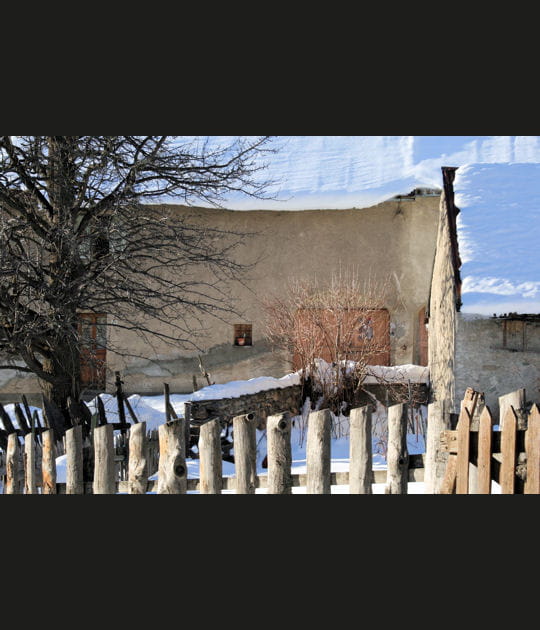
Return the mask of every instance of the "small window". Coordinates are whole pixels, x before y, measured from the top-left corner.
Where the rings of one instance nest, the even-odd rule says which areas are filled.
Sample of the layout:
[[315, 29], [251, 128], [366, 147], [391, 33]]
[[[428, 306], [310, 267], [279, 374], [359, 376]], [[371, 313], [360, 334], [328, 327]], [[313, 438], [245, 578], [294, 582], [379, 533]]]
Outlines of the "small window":
[[503, 347], [513, 351], [524, 351], [526, 348], [526, 322], [519, 320], [503, 320]]
[[234, 326], [234, 346], [252, 346], [252, 324], [238, 324]]

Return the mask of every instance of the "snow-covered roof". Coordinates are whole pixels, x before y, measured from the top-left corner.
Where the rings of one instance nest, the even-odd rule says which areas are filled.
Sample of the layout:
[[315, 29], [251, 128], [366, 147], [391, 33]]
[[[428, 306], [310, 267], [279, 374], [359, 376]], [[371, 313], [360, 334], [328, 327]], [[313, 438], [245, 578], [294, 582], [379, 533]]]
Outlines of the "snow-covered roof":
[[494, 164], [469, 164], [457, 169], [454, 182], [455, 204], [461, 211], [457, 219], [459, 248], [462, 265], [461, 269], [463, 312], [488, 315], [510, 313], [540, 313], [540, 258], [537, 247], [540, 242], [540, 163], [498, 163]]

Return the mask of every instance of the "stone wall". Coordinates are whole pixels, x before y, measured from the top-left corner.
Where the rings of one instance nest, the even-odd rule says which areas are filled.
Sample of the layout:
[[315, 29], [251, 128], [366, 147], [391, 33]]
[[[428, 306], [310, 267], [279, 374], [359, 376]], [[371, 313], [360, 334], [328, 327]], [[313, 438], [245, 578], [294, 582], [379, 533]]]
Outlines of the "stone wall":
[[525, 329], [525, 343], [513, 343], [512, 339], [505, 339], [504, 327], [509, 320], [464, 314], [458, 314], [455, 362], [455, 404], [459, 405], [467, 387], [471, 387], [476, 390], [484, 393], [486, 402], [492, 413], [499, 415], [498, 397], [522, 388], [526, 389], [526, 396], [529, 401], [540, 403], [540, 320], [523, 322]]

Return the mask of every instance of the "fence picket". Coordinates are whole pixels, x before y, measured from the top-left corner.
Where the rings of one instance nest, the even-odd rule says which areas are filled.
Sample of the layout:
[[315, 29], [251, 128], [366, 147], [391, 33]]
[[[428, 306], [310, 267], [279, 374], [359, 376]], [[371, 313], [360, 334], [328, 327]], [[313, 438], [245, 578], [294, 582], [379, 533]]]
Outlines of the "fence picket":
[[129, 494], [146, 494], [148, 482], [148, 443], [146, 431], [146, 422], [141, 422], [132, 425], [129, 431], [129, 453], [128, 472]]
[[57, 478], [56, 473], [56, 451], [55, 438], [52, 430], [48, 429], [42, 433], [42, 445], [42, 494], [57, 494], [56, 482]]
[[199, 442], [200, 480], [200, 494], [221, 494], [222, 488], [222, 464], [221, 441], [221, 425], [219, 419], [214, 419], [203, 424], [200, 428]]
[[457, 432], [458, 438], [457, 443], [458, 449], [456, 465], [456, 494], [468, 494], [469, 486], [469, 473], [470, 435], [471, 415], [466, 406], [462, 406], [457, 427]]
[[527, 476], [524, 491], [525, 494], [540, 494], [540, 412], [537, 405], [534, 403], [528, 417], [528, 426], [525, 441], [525, 446], [527, 457]]
[[267, 417], [267, 439], [268, 461], [268, 489], [267, 494], [292, 494], [292, 484], [291, 467], [292, 463], [291, 442], [291, 417], [289, 412], [277, 414]]
[[516, 442], [517, 416], [512, 405], [506, 408], [505, 416], [501, 418], [502, 422], [501, 441], [501, 455], [502, 459], [501, 464], [499, 481], [501, 488], [501, 494], [513, 494], [515, 487]]
[[26, 434], [24, 441], [24, 452], [23, 456], [24, 466], [24, 494], [37, 494], [36, 471], [36, 459], [35, 438], [33, 432], [31, 432]]
[[236, 485], [236, 494], [256, 494], [256, 418], [254, 413], [233, 417], [234, 452]]
[[12, 433], [8, 435], [8, 444], [6, 454], [6, 475], [5, 494], [20, 494], [19, 464], [20, 462], [20, 447], [18, 437], [16, 433]]
[[78, 425], [72, 428], [67, 430], [65, 434], [66, 464], [66, 494], [73, 494], [77, 495], [84, 494], [83, 457], [83, 449], [82, 426]]
[[492, 430], [493, 422], [491, 413], [486, 405], [481, 413], [479, 421], [478, 444], [478, 454], [477, 463], [478, 475], [477, 494], [491, 494], [491, 460]]
[[331, 494], [331, 437], [332, 415], [329, 409], [325, 409], [320, 411], [310, 412], [308, 420], [307, 444], [306, 463], [307, 473], [306, 494]]
[[94, 469], [93, 494], [116, 494], [115, 472], [114, 451], [113, 427], [110, 423], [94, 428], [94, 454], [95, 460]]
[[187, 494], [187, 467], [185, 459], [185, 433], [184, 420], [180, 419], [159, 426], [159, 457], [158, 480], [158, 494]]
[[349, 452], [350, 456], [349, 475], [349, 490], [350, 494], [372, 494], [372, 408], [370, 405], [360, 408], [352, 409], [350, 415], [350, 435]]
[[407, 432], [408, 408], [408, 404], [401, 404], [393, 405], [388, 408], [388, 437], [387, 460], [387, 484], [385, 490], [386, 494], [408, 494], [408, 455], [406, 438]]

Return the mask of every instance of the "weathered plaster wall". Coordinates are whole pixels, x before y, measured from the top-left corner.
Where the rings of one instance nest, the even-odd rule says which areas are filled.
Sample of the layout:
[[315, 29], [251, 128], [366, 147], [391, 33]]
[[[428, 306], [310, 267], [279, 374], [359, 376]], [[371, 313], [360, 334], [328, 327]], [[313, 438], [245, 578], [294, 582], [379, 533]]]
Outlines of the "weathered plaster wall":
[[428, 351], [430, 371], [430, 377], [432, 385], [432, 401], [454, 401], [455, 395], [455, 380], [454, 375], [456, 332], [456, 316], [455, 279], [452, 258], [450, 232], [445, 194], [441, 195], [440, 216], [431, 288], [429, 320], [429, 346]]
[[522, 388], [526, 388], [526, 396], [529, 401], [540, 402], [540, 323], [526, 322], [526, 350], [520, 350], [503, 348], [503, 319], [479, 317], [458, 313], [455, 365], [456, 376], [455, 391], [456, 405], [462, 399], [467, 387], [471, 387], [476, 390], [484, 393], [486, 403], [494, 415], [499, 413], [498, 397]]
[[[249, 274], [244, 285], [236, 284], [231, 290], [234, 306], [243, 313], [242, 318], [230, 317], [224, 321], [208, 318], [202, 320], [208, 331], [199, 339], [205, 367], [216, 383], [266, 376], [280, 377], [292, 369], [288, 357], [273, 355], [264, 338], [264, 313], [260, 298], [270, 295], [282, 295], [285, 283], [291, 279], [316, 278], [322, 283], [330, 279], [339, 268], [349, 266], [381, 280], [388, 277], [392, 279], [392, 295], [388, 298], [391, 321], [391, 364], [414, 363], [417, 355], [418, 313], [428, 300], [438, 221], [439, 197], [433, 196], [386, 202], [369, 208], [344, 210], [286, 211], [235, 211], [177, 206], [165, 206], [168, 212], [219, 229], [252, 233], [236, 256], [240, 262], [260, 261]], [[172, 391], [184, 393], [193, 391], [192, 376], [196, 375], [199, 386], [207, 385], [199, 370], [197, 351], [190, 351], [180, 346], [148, 341], [125, 332], [110, 332], [110, 341], [135, 356], [127, 357], [108, 352], [108, 391], [112, 389], [115, 369], [121, 371], [126, 392], [161, 393], [164, 382], [169, 382]], [[251, 323], [253, 327], [253, 347], [235, 347], [233, 343], [233, 327], [235, 323]], [[0, 390], [0, 394], [16, 391], [11, 380]]]

